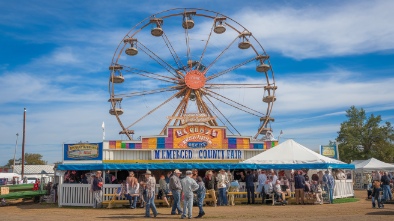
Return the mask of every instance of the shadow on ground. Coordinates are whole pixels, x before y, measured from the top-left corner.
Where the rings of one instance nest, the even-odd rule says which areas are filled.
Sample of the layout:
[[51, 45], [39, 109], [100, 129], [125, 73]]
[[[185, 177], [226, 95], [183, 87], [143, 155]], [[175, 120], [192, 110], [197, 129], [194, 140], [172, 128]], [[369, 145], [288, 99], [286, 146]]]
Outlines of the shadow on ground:
[[377, 209], [376, 211], [372, 212], [366, 213], [366, 215], [389, 215], [393, 216], [394, 214], [394, 210], [392, 209]]

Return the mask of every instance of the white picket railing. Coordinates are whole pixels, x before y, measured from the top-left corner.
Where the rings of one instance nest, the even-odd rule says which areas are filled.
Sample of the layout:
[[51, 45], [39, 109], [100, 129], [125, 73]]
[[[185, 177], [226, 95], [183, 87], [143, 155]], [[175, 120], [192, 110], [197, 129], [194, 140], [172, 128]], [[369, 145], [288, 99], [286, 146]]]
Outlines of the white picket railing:
[[66, 183], [64, 184], [60, 184], [58, 188], [59, 193], [58, 197], [58, 201], [59, 207], [64, 206], [93, 206], [93, 194], [90, 190], [90, 185], [88, 184], [70, 184]]
[[[58, 191], [59, 191], [58, 201], [59, 207], [64, 206], [93, 206], [93, 195], [90, 189], [90, 184], [74, 184], [64, 183], [59, 185]], [[353, 180], [335, 180], [334, 198], [343, 198], [350, 197], [354, 196], [353, 185]], [[122, 185], [118, 184], [105, 184], [103, 187], [103, 200], [110, 200], [112, 196], [105, 196], [105, 194], [112, 194]], [[240, 191], [242, 192], [246, 191], [244, 182], [240, 182]], [[256, 189], [257, 191], [257, 183], [255, 183]], [[158, 189], [159, 185], [155, 188]]]
[[339, 198], [343, 198], [350, 197], [354, 196], [353, 184], [353, 180], [335, 180], [334, 195], [333, 199]]

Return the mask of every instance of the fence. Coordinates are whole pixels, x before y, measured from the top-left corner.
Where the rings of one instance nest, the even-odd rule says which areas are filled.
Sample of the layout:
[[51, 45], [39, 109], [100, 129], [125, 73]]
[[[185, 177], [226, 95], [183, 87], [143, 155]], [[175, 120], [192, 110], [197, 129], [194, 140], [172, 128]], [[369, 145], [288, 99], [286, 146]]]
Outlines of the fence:
[[353, 184], [353, 180], [335, 180], [334, 194], [334, 199], [337, 198], [343, 198], [350, 197], [354, 196]]
[[[64, 206], [93, 206], [93, 195], [90, 191], [90, 184], [74, 184], [64, 183], [59, 185], [59, 190], [58, 188], [59, 194], [58, 201], [59, 207]], [[354, 196], [353, 185], [352, 180], [335, 180], [336, 184], [334, 190], [334, 198], [344, 198]], [[103, 200], [110, 200], [110, 196], [105, 196], [105, 194], [111, 194], [115, 192], [118, 187], [120, 187], [120, 184], [105, 184], [103, 187]], [[240, 182], [240, 191], [242, 192], [246, 191], [244, 182]], [[156, 185], [156, 192], [158, 189], [159, 185]], [[254, 184], [257, 190], [257, 183]]]

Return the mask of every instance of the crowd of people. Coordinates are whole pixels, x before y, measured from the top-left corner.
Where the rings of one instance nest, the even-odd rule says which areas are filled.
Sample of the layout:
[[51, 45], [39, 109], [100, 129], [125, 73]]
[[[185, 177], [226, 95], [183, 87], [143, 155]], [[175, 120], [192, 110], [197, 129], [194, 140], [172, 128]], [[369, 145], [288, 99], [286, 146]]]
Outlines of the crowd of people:
[[[386, 171], [373, 171], [375, 172], [365, 174], [364, 179], [364, 188], [367, 189], [368, 193], [368, 198], [372, 199], [372, 208], [379, 208], [384, 208], [384, 203], [389, 200], [393, 200], [392, 194], [394, 181], [394, 177], [393, 173], [390, 173]], [[377, 203], [377, 207], [376, 206], [376, 201]]]
[[[310, 179], [306, 170], [297, 170], [282, 171], [267, 170], [230, 172], [223, 169], [218, 171], [209, 170], [205, 172], [204, 176], [199, 176], [199, 172], [195, 169], [186, 171], [184, 176], [180, 170], [177, 169], [161, 175], [159, 181], [157, 182], [151, 171], [147, 170], [145, 174], [137, 178], [134, 172], [130, 171], [128, 177], [122, 182], [122, 187], [118, 194], [129, 200], [129, 205], [131, 209], [136, 209], [138, 203], [141, 208], [145, 208], [145, 217], [151, 217], [150, 210], [155, 218], [158, 214], [155, 203], [155, 199], [160, 199], [169, 207], [171, 207], [171, 215], [180, 215], [181, 218], [192, 218], [192, 213], [193, 205], [197, 205], [199, 209], [198, 218], [204, 217], [205, 213], [203, 207], [205, 195], [209, 194], [212, 200], [210, 203], [213, 206], [223, 206], [234, 205], [234, 194], [228, 194], [228, 193], [241, 191], [239, 182], [245, 182], [245, 190], [247, 194], [247, 204], [256, 204], [255, 198], [256, 194], [260, 194], [263, 204], [268, 197], [274, 196], [275, 203], [282, 205], [287, 205], [286, 198], [295, 197], [296, 204], [305, 204], [304, 200], [308, 194], [313, 195], [316, 200], [315, 204], [323, 204], [323, 198], [322, 194], [325, 190], [329, 196], [330, 201], [332, 204], [335, 181], [333, 176], [328, 170], [324, 172], [320, 171], [312, 175]], [[103, 183], [111, 182], [114, 178], [108, 170], [103, 181], [101, 170], [92, 176], [91, 185], [95, 200], [94, 207], [97, 208], [101, 207], [102, 199], [102, 189]], [[170, 206], [169, 200], [170, 196], [173, 202]], [[155, 184], [159, 184], [158, 192]], [[181, 208], [181, 200], [184, 204]]]

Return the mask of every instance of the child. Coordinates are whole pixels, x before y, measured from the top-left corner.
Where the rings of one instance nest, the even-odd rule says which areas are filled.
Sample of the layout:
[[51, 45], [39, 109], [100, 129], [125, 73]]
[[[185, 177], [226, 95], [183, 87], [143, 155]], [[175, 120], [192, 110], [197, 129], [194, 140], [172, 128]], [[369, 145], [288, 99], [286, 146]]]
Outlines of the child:
[[378, 206], [379, 210], [380, 208], [384, 208], [384, 206], [382, 202], [381, 201], [380, 193], [382, 190], [382, 188], [380, 186], [380, 182], [378, 181], [374, 181], [372, 192], [372, 208], [375, 208], [376, 207], [375, 200], [375, 198], [378, 202]]
[[206, 191], [205, 185], [200, 176], [198, 176], [196, 180], [199, 187], [196, 191], [197, 193], [198, 205], [199, 209], [199, 213], [197, 217], [194, 218], [200, 218], [205, 215], [205, 213], [203, 209], [203, 205], [205, 197]]

